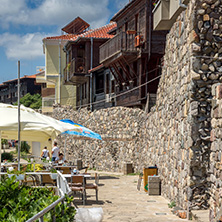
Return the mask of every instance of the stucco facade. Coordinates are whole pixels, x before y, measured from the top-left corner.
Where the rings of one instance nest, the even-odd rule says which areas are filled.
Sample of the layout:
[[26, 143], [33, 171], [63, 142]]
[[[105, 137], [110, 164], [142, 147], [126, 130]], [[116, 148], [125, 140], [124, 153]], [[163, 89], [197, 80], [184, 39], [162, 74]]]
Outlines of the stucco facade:
[[63, 72], [65, 65], [66, 56], [63, 50], [66, 40], [56, 39], [43, 39], [43, 48], [45, 56], [45, 72], [44, 76], [40, 76], [36, 81], [46, 84], [46, 89], [51, 90], [49, 89], [54, 89], [54, 94], [50, 93], [50, 94], [43, 97], [43, 101], [42, 108], [43, 113], [52, 112], [53, 108], [53, 104], [70, 105], [74, 107], [76, 106], [76, 87], [71, 85], [63, 85]]

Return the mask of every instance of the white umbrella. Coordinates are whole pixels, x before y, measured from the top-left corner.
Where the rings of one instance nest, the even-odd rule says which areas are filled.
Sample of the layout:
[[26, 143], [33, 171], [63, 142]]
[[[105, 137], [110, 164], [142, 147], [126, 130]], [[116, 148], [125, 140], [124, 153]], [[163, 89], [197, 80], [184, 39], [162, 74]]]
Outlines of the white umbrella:
[[[49, 138], [53, 139], [60, 134], [68, 130], [74, 130], [79, 131], [78, 127], [67, 123], [64, 123], [55, 119], [36, 112], [29, 108], [22, 106], [20, 108], [20, 126], [21, 131], [20, 138], [23, 141], [48, 141]], [[13, 139], [18, 139], [18, 107], [16, 106], [0, 103], [0, 138]], [[1, 167], [1, 154], [0, 156], [0, 169]], [[1, 142], [0, 144], [0, 155], [1, 153]]]

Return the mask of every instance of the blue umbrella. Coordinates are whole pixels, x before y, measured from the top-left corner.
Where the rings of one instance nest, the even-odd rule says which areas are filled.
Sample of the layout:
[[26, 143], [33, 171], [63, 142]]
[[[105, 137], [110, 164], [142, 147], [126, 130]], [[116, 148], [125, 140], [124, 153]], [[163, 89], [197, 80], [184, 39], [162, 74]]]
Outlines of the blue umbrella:
[[66, 123], [69, 123], [76, 126], [77, 127], [79, 127], [81, 132], [77, 132], [69, 130], [62, 133], [63, 134], [75, 135], [89, 137], [95, 139], [97, 139], [102, 140], [101, 136], [98, 134], [79, 124], [75, 123], [71, 120], [67, 119], [62, 119], [64, 120], [59, 120]]
[[[88, 137], [90, 138], [102, 140], [101, 136], [98, 134], [79, 124], [73, 122], [72, 120], [68, 119], [62, 119], [64, 120], [60, 120], [60, 121], [74, 125], [78, 127], [79, 127], [81, 132], [77, 132], [69, 130], [62, 133], [63, 134], [75, 135], [80, 136]], [[65, 141], [64, 154], [64, 158], [65, 156], [65, 151], [66, 143], [66, 139]]]

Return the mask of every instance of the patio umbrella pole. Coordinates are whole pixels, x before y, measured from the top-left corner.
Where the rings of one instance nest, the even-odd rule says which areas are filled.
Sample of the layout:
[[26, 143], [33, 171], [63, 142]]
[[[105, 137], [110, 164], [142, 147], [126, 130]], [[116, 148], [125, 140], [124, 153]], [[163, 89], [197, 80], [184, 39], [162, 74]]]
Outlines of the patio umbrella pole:
[[65, 140], [64, 149], [64, 158], [66, 161], [66, 144], [67, 136], [65, 136]]
[[20, 143], [21, 145], [20, 140], [20, 61], [18, 61], [18, 86], [17, 91], [18, 89], [17, 93], [18, 91], [17, 95], [18, 93], [18, 171], [20, 171]]

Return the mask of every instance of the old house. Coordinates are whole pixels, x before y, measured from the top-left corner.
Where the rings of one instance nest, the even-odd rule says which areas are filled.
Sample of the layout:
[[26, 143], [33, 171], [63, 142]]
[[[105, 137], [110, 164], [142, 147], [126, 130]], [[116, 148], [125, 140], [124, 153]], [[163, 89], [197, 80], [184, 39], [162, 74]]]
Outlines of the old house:
[[100, 47], [100, 63], [110, 69], [115, 79], [116, 106], [123, 106], [145, 108], [146, 104], [148, 109], [155, 101], [155, 97], [158, 85], [160, 73], [161, 73], [161, 60], [164, 55], [166, 31], [154, 31], [152, 23], [153, 19], [152, 15], [153, 3], [151, 0], [132, 0], [111, 19], [112, 22], [116, 22], [117, 26], [115, 32], [115, 36]]
[[[68, 40], [75, 36], [76, 36], [76, 32], [72, 30], [72, 31], [62, 28], [63, 34], [59, 36], [53, 36], [47, 37], [43, 39], [43, 51], [45, 55], [45, 72], [37, 77], [37, 82], [42, 84], [42, 109], [43, 113], [48, 113], [52, 112], [54, 104], [66, 105], [70, 105], [74, 108], [76, 105], [76, 87], [72, 85], [63, 85], [64, 80], [63, 78], [64, 74], [63, 71], [66, 65], [66, 54], [63, 50], [64, 45], [66, 44]], [[75, 19], [65, 27], [72, 25], [76, 23], [76, 19]]]
[[[17, 90], [18, 80], [19, 79], [12, 79], [14, 80], [10, 80], [3, 82], [4, 83], [0, 85], [0, 102], [5, 103], [11, 104], [17, 102], [18, 98]], [[39, 93], [40, 95], [41, 93], [41, 85], [36, 83], [36, 77], [39, 75], [37, 74], [33, 75], [25, 75], [25, 76], [20, 78], [20, 84], [21, 96], [22, 98], [25, 94], [30, 93], [31, 95]]]
[[[92, 72], [88, 72], [99, 65], [99, 47], [103, 44], [108, 40], [113, 37], [113, 34], [109, 32], [116, 27], [116, 23], [111, 23], [99, 28], [88, 30], [89, 24], [84, 21], [78, 17], [75, 22], [66, 26], [63, 30], [69, 33], [75, 30], [76, 35], [69, 39], [69, 41], [65, 44], [64, 49], [66, 56], [66, 66], [64, 70], [64, 83], [67, 85], [73, 85], [77, 86], [77, 108], [87, 106], [92, 108], [91, 104], [95, 102], [95, 94], [104, 94], [104, 76], [110, 75], [110, 71], [106, 69], [100, 69], [100, 74], [95, 77]], [[97, 88], [100, 87], [100, 89]]]

